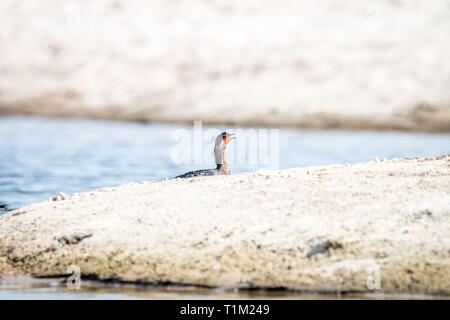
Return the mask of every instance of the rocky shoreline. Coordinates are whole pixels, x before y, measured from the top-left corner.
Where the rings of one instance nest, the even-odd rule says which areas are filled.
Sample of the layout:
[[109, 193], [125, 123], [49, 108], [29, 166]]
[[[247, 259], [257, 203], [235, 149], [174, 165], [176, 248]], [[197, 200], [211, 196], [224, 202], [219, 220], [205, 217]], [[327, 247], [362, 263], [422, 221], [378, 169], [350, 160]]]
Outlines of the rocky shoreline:
[[61, 194], [41, 203], [32, 204], [0, 216], [0, 274], [29, 274], [35, 277], [52, 277], [70, 274], [68, 267], [78, 266], [82, 278], [156, 284], [167, 283], [226, 288], [282, 288], [312, 292], [366, 292], [450, 295], [450, 241], [448, 237], [450, 226], [450, 156], [436, 158], [377, 160], [367, 163], [298, 168], [280, 171], [268, 171], [236, 175], [135, 183], [68, 196]]

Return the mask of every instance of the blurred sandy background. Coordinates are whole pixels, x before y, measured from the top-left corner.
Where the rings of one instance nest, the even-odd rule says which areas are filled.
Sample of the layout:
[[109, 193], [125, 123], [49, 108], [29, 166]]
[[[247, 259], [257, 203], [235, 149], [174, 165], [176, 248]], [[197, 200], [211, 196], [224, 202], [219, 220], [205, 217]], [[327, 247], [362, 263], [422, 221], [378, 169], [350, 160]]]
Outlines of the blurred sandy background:
[[53, 116], [70, 116], [145, 121], [180, 122], [202, 120], [208, 123], [309, 127], [314, 128], [391, 129], [427, 131], [450, 131], [450, 0], [423, 1], [415, 0], [354, 1], [346, 0], [292, 1], [288, 0], [272, 1], [203, 1], [197, 0], [113, 1], [1, 0], [0, 5], [0, 114], [33, 114]]

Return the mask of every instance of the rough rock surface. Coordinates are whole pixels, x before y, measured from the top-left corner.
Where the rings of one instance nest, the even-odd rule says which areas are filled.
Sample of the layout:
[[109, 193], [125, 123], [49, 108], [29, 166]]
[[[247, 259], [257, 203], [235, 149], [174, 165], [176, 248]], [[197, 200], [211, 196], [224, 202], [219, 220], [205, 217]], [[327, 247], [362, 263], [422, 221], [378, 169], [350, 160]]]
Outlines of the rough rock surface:
[[0, 114], [34, 114], [52, 116], [84, 117], [147, 121], [188, 122], [195, 120], [222, 124], [288, 126], [320, 128], [391, 129], [431, 131], [450, 131], [450, 33], [449, 4], [448, 0], [381, 0], [377, 1], [329, 0], [308, 1], [282, 0], [276, 2], [259, 0], [169, 1], [73, 0], [69, 2], [54, 0], [27, 1], [1, 0], [0, 5]]
[[368, 291], [376, 286], [379, 278], [382, 292], [450, 295], [450, 156], [436, 158], [377, 160], [367, 163], [298, 168], [281, 171], [268, 171], [236, 175], [168, 180], [157, 182], [134, 183], [68, 196], [55, 197], [40, 203], [32, 204], [0, 216], [0, 273], [29, 273], [35, 276], [67, 275], [69, 265], [78, 265], [83, 277], [154, 283], [174, 283], [231, 288], [283, 288], [313, 291]]

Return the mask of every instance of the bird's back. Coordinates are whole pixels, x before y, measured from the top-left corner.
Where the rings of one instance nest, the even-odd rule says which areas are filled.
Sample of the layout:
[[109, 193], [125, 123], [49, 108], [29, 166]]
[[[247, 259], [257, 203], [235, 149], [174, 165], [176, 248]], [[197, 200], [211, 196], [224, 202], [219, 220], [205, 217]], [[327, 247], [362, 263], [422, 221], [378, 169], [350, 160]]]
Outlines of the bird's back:
[[219, 170], [215, 169], [202, 169], [204, 170], [199, 170], [188, 172], [184, 174], [174, 177], [177, 178], [186, 178], [204, 176], [212, 176], [217, 175], [219, 174]]

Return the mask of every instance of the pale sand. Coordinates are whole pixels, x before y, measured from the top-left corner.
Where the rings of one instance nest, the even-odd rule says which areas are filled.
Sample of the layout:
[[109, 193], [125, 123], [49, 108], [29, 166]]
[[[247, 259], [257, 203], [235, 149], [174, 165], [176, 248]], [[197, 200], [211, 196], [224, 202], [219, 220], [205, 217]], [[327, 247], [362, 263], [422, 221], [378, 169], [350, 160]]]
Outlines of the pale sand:
[[202, 120], [208, 123], [307, 127], [316, 128], [395, 129], [429, 131], [450, 131], [450, 33], [449, 4], [448, 0], [381, 0], [377, 1], [329, 0], [310, 1], [282, 0], [276, 2], [259, 0], [175, 1], [160, 0], [127, 2], [118, 0], [72, 1], [45, 0], [31, 1], [1, 0], [0, 5], [0, 114], [28, 114], [169, 122], [188, 122]]
[[269, 171], [235, 175], [136, 183], [69, 196], [62, 195], [0, 216], [0, 273], [31, 274], [35, 276], [49, 276], [66, 275], [68, 266], [74, 264], [80, 267], [82, 276], [135, 282], [188, 284], [228, 288], [284, 288], [312, 291], [368, 292], [367, 279], [380, 271], [381, 289], [375, 292], [394, 293], [410, 293], [450, 295], [450, 156], [426, 159], [397, 159], [356, 164], [298, 168], [280, 171]]

